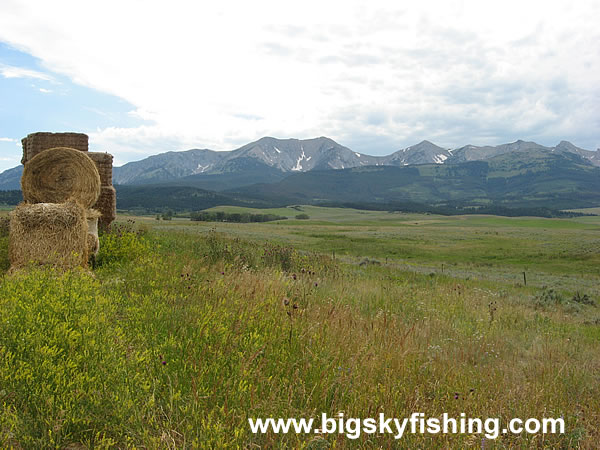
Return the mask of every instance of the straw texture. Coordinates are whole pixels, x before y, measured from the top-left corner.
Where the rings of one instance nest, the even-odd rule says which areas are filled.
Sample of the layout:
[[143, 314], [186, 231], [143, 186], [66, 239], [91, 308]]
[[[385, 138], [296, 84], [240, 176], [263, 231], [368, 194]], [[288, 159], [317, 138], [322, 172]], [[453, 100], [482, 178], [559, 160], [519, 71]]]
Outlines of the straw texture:
[[112, 186], [102, 186], [99, 198], [93, 208], [99, 211], [102, 215], [99, 219], [98, 225], [101, 230], [106, 230], [114, 220], [116, 217], [116, 189]]
[[88, 249], [88, 254], [96, 256], [99, 250], [98, 221], [101, 216], [101, 212], [91, 209], [86, 212], [86, 216], [88, 231], [87, 239]]
[[25, 164], [21, 180], [21, 184], [24, 200], [30, 203], [60, 203], [70, 199], [74, 199], [87, 208], [95, 204], [100, 194], [100, 178], [94, 162], [84, 153], [74, 149], [61, 147], [46, 150], [36, 155]]
[[64, 203], [43, 203], [31, 204], [23, 203], [17, 206], [10, 216], [9, 257], [11, 264], [11, 269], [18, 269], [26, 266], [31, 263], [43, 265], [53, 265], [60, 268], [67, 269], [78, 267], [87, 267], [88, 256], [87, 245], [88, 228], [84, 208], [75, 201], [69, 201]]
[[90, 233], [88, 233], [87, 236], [87, 251], [89, 256], [97, 256], [97, 255], [99, 251], [99, 240], [98, 236]]
[[23, 152], [21, 163], [24, 164], [38, 154], [48, 149], [62, 147], [72, 148], [81, 151], [88, 152], [88, 137], [86, 134], [69, 132], [61, 133], [38, 132], [30, 134], [21, 140], [22, 144]]
[[89, 152], [85, 154], [90, 157], [95, 164], [100, 176], [102, 186], [112, 186], [113, 155], [103, 152]]

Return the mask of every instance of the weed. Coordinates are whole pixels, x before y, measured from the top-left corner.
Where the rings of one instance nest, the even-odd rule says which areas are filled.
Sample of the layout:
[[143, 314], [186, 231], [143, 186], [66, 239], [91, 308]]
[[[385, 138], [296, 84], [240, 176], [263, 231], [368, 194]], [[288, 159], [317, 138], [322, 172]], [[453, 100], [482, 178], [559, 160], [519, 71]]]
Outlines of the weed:
[[98, 266], [105, 266], [111, 264], [136, 261], [149, 252], [149, 244], [146, 238], [147, 230], [136, 228], [133, 220], [126, 223], [113, 225], [109, 231], [100, 234], [100, 247], [95, 264]]
[[381, 262], [375, 259], [371, 259], [367, 257], [365, 257], [359, 262], [359, 266], [363, 266], [374, 265], [380, 266], [381, 264]]
[[576, 292], [572, 298], [572, 301], [581, 304], [587, 305], [596, 306], [596, 303], [586, 294], [581, 295], [579, 291], [576, 291]]
[[565, 301], [564, 297], [553, 289], [551, 288], [544, 288], [540, 293], [535, 296], [535, 305], [543, 307], [545, 306], [558, 305], [563, 304]]
[[263, 249], [263, 256], [262, 256], [265, 266], [277, 267], [284, 271], [290, 271], [295, 265], [297, 258], [297, 251], [288, 246], [283, 246], [272, 244], [266, 244]]
[[493, 322], [495, 317], [495, 313], [497, 310], [497, 301], [494, 300], [488, 304], [488, 310], [490, 319], [490, 323], [492, 323]]

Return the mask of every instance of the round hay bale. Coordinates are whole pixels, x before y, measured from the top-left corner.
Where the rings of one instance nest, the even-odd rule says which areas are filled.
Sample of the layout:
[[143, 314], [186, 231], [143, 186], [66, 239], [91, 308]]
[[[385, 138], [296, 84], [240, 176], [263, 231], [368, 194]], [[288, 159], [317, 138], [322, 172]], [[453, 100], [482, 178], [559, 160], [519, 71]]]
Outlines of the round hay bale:
[[80, 203], [83, 207], [88, 208], [95, 204], [100, 194], [100, 178], [94, 162], [83, 152], [70, 148], [60, 147], [43, 151], [32, 158], [25, 164], [21, 181], [21, 185], [24, 199], [31, 203], [61, 203], [71, 199]]

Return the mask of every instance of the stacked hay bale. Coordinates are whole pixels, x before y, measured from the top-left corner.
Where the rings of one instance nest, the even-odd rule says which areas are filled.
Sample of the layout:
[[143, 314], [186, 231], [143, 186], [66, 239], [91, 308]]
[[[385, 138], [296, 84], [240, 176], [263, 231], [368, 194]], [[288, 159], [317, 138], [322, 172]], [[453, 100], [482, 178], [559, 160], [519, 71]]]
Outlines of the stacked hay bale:
[[62, 147], [72, 148], [78, 150], [88, 152], [88, 135], [80, 133], [60, 133], [38, 132], [33, 133], [22, 139], [23, 156], [21, 162], [23, 165], [37, 154], [45, 150], [53, 148]]
[[61, 203], [74, 198], [87, 209], [95, 204], [100, 194], [100, 178], [94, 162], [84, 153], [70, 148], [60, 147], [43, 151], [31, 159], [25, 164], [21, 180], [21, 185], [24, 201], [31, 203], [49, 202], [54, 203]]
[[101, 185], [101, 191], [97, 202], [93, 207], [102, 214], [98, 220], [98, 226], [105, 231], [116, 217], [116, 191], [112, 184], [112, 171], [113, 157], [111, 154], [98, 152], [88, 152], [87, 154], [95, 163], [100, 175]]
[[87, 227], [87, 250], [89, 255], [95, 257], [99, 250], [98, 222], [99, 218], [101, 217], [101, 213], [93, 209], [89, 209], [86, 213]]
[[93, 208], [101, 212], [101, 216], [98, 221], [100, 229], [107, 229], [112, 222], [116, 217], [116, 191], [112, 184], [112, 172], [113, 156], [107, 153], [101, 152], [88, 152], [89, 142], [88, 135], [81, 133], [60, 133], [39, 132], [33, 133], [22, 139], [23, 156], [21, 161], [24, 165], [37, 154], [48, 149], [61, 148], [70, 148], [84, 152], [93, 160], [101, 177], [101, 193], [97, 203]]
[[11, 264], [11, 270], [20, 269], [32, 263], [44, 265], [53, 265], [60, 268], [67, 269], [78, 267], [86, 267], [88, 259], [88, 231], [84, 208], [74, 200], [64, 203], [44, 203], [30, 204], [24, 203], [18, 206], [11, 212], [10, 223], [9, 256]]
[[86, 213], [92, 205], [96, 203], [100, 193], [100, 176], [93, 161], [83, 152], [69, 148], [54, 148], [40, 152], [26, 162], [21, 181], [24, 202], [11, 213], [10, 224], [9, 254], [12, 269], [19, 269], [31, 263], [50, 264], [67, 269], [79, 266], [86, 268], [90, 249], [88, 234], [88, 213], [93, 226], [94, 217], [98, 217], [95, 212]]

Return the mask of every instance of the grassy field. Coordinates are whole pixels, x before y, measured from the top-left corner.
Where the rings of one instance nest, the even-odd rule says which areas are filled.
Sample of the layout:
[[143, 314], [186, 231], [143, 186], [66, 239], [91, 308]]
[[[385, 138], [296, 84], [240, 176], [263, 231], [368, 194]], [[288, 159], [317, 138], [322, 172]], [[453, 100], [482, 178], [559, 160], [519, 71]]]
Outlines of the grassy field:
[[[472, 216], [450, 217], [303, 207], [301, 211], [284, 209], [273, 213], [293, 217], [303, 211], [312, 218], [257, 224], [203, 223], [180, 219], [165, 221], [140, 217], [103, 236], [97, 268], [92, 273], [74, 272], [61, 274], [39, 268], [3, 277], [0, 291], [0, 446], [20, 448], [212, 448], [227, 447], [373, 448], [596, 448], [600, 433], [600, 220], [590, 217], [569, 220]], [[355, 441], [341, 434], [251, 434], [247, 418], [332, 417], [341, 412], [347, 417], [406, 417], [417, 411], [434, 418], [446, 413], [455, 417], [499, 417], [504, 427], [510, 418], [565, 418], [565, 434], [501, 434], [495, 441], [478, 434], [407, 434], [398, 442], [389, 434], [363, 434]], [[5, 272], [7, 237], [0, 237], [0, 262]]]
[[[301, 212], [308, 214], [311, 220], [289, 220], [259, 224], [209, 223], [180, 221], [151, 223], [159, 230], [180, 230], [201, 234], [214, 227], [223, 232], [246, 239], [270, 240], [284, 245], [289, 243], [300, 249], [325, 253], [349, 262], [359, 262], [365, 257], [377, 259], [391, 267], [423, 273], [439, 272], [459, 278], [492, 280], [510, 283], [523, 283], [523, 271], [528, 285], [569, 291], [585, 289], [599, 296], [600, 256], [600, 217], [584, 217], [571, 219], [513, 218], [490, 216], [441, 216], [365, 211], [337, 208], [300, 206]], [[299, 211], [290, 207], [271, 210], [252, 210], [234, 207], [220, 207], [225, 212], [268, 212], [293, 218]]]

